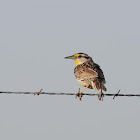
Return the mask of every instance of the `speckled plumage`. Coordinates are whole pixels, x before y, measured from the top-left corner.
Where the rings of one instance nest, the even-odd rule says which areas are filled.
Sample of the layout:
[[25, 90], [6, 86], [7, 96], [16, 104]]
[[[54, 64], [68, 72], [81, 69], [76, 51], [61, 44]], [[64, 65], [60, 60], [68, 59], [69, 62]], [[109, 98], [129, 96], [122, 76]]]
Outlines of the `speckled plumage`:
[[85, 87], [88, 85], [90, 86], [88, 88], [99, 90], [101, 89], [105, 91], [107, 90], [104, 85], [106, 83], [103, 72], [98, 64], [94, 63], [91, 59], [90, 61], [87, 61], [82, 64], [76, 66], [74, 70], [74, 73], [76, 78], [79, 83], [80, 84]]

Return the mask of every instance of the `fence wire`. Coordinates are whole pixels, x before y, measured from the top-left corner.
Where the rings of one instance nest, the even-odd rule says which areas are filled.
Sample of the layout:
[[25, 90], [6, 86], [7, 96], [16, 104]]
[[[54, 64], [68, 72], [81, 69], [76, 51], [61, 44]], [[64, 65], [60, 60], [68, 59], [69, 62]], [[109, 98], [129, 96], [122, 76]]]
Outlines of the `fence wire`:
[[[0, 91], [0, 94], [26, 94], [41, 95], [45, 94], [50, 95], [71, 95], [76, 96], [76, 94], [74, 93], [60, 93], [46, 92], [42, 92], [43, 89], [42, 89], [38, 92], [18, 92], [4, 91]], [[131, 97], [137, 96], [135, 97], [140, 97], [140, 94], [120, 94], [120, 90], [115, 94], [105, 94], [102, 96], [113, 96], [113, 98], [114, 100], [116, 96], [122, 96], [120, 97], [124, 96]], [[98, 96], [98, 94], [90, 93], [82, 93], [83, 96]]]

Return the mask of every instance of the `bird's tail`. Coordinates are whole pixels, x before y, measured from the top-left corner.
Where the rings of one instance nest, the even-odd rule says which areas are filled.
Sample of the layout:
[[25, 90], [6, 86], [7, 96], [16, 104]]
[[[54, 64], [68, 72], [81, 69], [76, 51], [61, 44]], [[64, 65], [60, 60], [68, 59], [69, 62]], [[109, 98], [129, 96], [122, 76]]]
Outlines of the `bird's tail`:
[[102, 86], [102, 90], [107, 91], [107, 89], [103, 83]]
[[90, 82], [92, 83], [92, 88], [97, 90], [101, 90], [99, 89], [106, 91], [107, 91], [106, 86], [105, 88], [104, 82], [103, 84], [101, 80], [101, 82], [97, 79], [95, 79], [94, 82]]

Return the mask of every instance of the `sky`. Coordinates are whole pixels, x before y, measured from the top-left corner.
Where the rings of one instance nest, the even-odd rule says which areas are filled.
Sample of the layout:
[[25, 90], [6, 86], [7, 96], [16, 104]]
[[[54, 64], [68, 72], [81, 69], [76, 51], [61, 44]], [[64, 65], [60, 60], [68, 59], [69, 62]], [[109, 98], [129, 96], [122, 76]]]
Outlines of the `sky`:
[[[117, 93], [120, 89], [122, 94], [140, 94], [139, 78], [140, 64], [139, 66], [140, 54], [139, 56], [140, 48], [140, 20], [139, 16], [140, 10], [140, 1], [136, 0], [85, 0], [23, 0], [2, 0], [0, 3], [0, 15], [1, 19], [0, 26], [0, 67], [0, 91], [31, 91], [38, 92], [42, 87], [44, 92], [56, 92], [77, 93], [79, 88], [83, 89], [76, 80], [74, 74], [74, 69], [76, 65], [74, 61], [64, 59], [64, 57], [78, 53], [86, 53], [93, 58], [93, 61], [100, 65], [104, 73], [106, 80], [107, 93], [112, 94]], [[104, 97], [104, 101], [100, 102], [97, 97], [93, 97], [84, 96], [81, 102], [73, 96], [41, 95], [37, 96], [31, 95], [0, 94], [0, 139], [5, 140], [13, 139], [16, 140], [37, 140], [39, 139], [44, 140], [48, 139], [53, 140], [59, 139], [64, 140], [80, 139], [81, 140], [90, 139], [103, 140], [115, 140], [122, 139], [133, 140], [131, 139], [139, 140], [140, 119], [140, 98], [136, 97], [116, 97], [114, 101], [111, 97]], [[99, 93], [99, 91], [88, 89], [84, 93]]]

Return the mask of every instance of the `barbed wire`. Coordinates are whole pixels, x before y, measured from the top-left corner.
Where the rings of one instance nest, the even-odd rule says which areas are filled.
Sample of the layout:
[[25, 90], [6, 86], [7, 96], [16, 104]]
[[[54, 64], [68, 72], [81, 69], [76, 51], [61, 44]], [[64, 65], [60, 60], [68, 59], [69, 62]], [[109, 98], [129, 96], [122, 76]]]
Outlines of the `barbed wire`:
[[[72, 95], [76, 96], [76, 94], [74, 93], [60, 93], [46, 92], [42, 92], [43, 89], [42, 89], [38, 92], [19, 92], [5, 91], [0, 91], [0, 94], [26, 94], [41, 95], [41, 94], [44, 95], [42, 94], [53, 95]], [[140, 97], [140, 94], [120, 94], [120, 90], [115, 94], [103, 94], [103, 96], [113, 96], [113, 98], [114, 100], [116, 96], [120, 96], [123, 97], [121, 96], [134, 97], [132, 96]], [[99, 96], [99, 94], [89, 93], [82, 93], [83, 96]]]

